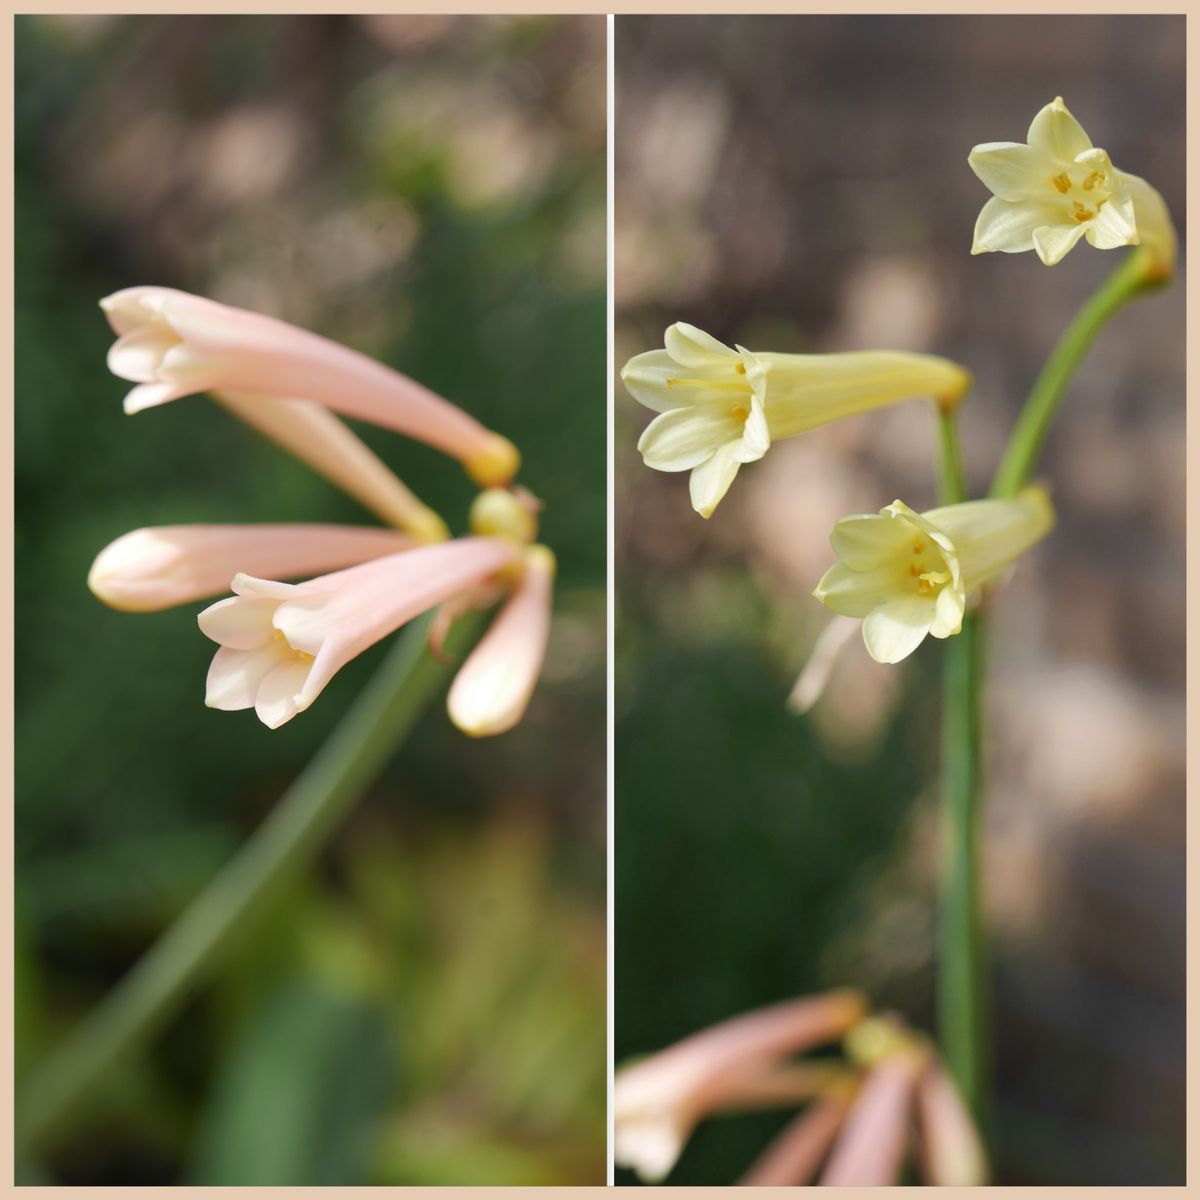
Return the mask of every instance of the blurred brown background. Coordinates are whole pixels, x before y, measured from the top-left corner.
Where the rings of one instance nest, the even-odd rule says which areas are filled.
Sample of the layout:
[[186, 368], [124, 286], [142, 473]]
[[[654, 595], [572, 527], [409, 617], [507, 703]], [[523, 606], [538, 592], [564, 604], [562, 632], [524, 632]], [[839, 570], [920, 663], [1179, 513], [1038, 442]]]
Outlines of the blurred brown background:
[[[1052, 270], [1031, 255], [970, 257], [972, 224], [989, 194], [965, 162], [976, 142], [1022, 139], [1034, 113], [1060, 93], [1098, 146], [1161, 190], [1183, 235], [1185, 49], [1182, 17], [617, 18], [617, 363], [661, 344], [664, 327], [680, 319], [755, 350], [911, 349], [945, 354], [971, 367], [977, 380], [962, 426], [972, 492], [982, 495], [1024, 395], [1062, 327], [1121, 256], [1082, 246]], [[807, 719], [787, 716], [783, 700], [827, 614], [807, 595], [832, 557], [826, 538], [836, 517], [902, 499], [920, 509], [934, 503], [932, 414], [919, 402], [844, 421], [773, 447], [763, 462], [746, 467], [710, 523], [690, 511], [685, 477], [647, 471], [633, 447], [650, 415], [617, 386], [617, 1058], [654, 1048], [737, 1010], [822, 986], [855, 982], [931, 1029], [938, 645], [928, 643], [898, 670], [872, 665], [856, 637], [821, 704]], [[1102, 335], [1072, 385], [1042, 461], [1060, 523], [998, 599], [993, 627], [985, 888], [994, 949], [997, 1179], [1010, 1184], [1182, 1183], [1184, 1115], [1184, 291], [1179, 283], [1124, 310]], [[729, 1183], [770, 1135], [772, 1117], [706, 1125], [672, 1181]]]

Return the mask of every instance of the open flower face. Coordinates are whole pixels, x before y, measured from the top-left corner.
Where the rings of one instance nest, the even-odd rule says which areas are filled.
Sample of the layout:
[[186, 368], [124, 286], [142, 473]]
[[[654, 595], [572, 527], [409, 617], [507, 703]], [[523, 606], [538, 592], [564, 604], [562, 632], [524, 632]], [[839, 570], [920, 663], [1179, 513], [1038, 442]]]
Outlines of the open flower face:
[[764, 373], [754, 356], [742, 348], [732, 349], [693, 326], [677, 322], [665, 332], [665, 349], [641, 354], [630, 360], [622, 370], [622, 381], [637, 401], [660, 414], [646, 429], [637, 445], [647, 466], [664, 472], [691, 471], [690, 490], [694, 509], [707, 519], [724, 496], [742, 464], [760, 459], [771, 445], [763, 404]]
[[274, 729], [311, 705], [336, 672], [350, 660], [421, 613], [465, 589], [471, 588], [515, 562], [517, 551], [511, 544], [492, 538], [466, 538], [398, 553], [294, 586], [239, 574], [233, 581], [234, 596], [209, 607], [198, 618], [202, 632], [220, 645], [208, 673], [206, 705], [220, 709], [237, 710], [253, 707], [264, 724]]
[[1054, 517], [1049, 500], [1042, 488], [1030, 487], [1013, 500], [982, 500], [947, 506], [918, 514], [898, 500], [876, 514], [861, 514], [839, 520], [829, 539], [839, 560], [822, 578], [813, 595], [835, 613], [863, 619], [863, 635], [869, 654], [880, 663], [895, 663], [911, 654], [929, 633], [940, 639], [960, 632], [967, 594], [992, 579], [1051, 529]]
[[[1058, 97], [1038, 113], [1029, 127], [1026, 143], [996, 142], [976, 145], [967, 160], [978, 177], [995, 194], [982, 209], [975, 228], [972, 254], [995, 251], [1014, 253], [1034, 249], [1046, 265], [1059, 263], [1081, 237], [1100, 250], [1170, 237], [1172, 258], [1174, 236], [1162, 200], [1147, 183], [1114, 168], [1106, 151], [1093, 147], [1090, 138]], [[1158, 230], [1165, 217], [1167, 231]]]
[[935, 356], [893, 351], [869, 351], [821, 355], [802, 355], [732, 349], [690, 325], [678, 323], [666, 330], [664, 350], [644, 353], [628, 361], [621, 374], [626, 387], [639, 402], [660, 414], [645, 430], [638, 444], [647, 466], [661, 471], [691, 471], [690, 490], [694, 509], [707, 519], [725, 494], [742, 464], [762, 458], [774, 440], [800, 434], [838, 419], [924, 394], [955, 404], [969, 384], [969, 374], [956, 364]]

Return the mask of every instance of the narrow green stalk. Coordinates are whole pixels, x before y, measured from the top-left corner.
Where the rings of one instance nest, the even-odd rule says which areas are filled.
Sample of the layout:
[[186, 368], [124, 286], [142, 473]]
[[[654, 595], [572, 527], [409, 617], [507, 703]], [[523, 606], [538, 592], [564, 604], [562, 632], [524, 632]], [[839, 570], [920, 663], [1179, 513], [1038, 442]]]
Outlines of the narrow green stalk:
[[[983, 617], [976, 614], [965, 616], [961, 633], [946, 642], [942, 710], [942, 810], [938, 976], [938, 1015], [944, 1060], [972, 1110], [978, 1116], [984, 1089], [984, 1047], [983, 930], [979, 912], [978, 816], [981, 787], [981, 720]], [[939, 440], [939, 491], [942, 504], [965, 502], [968, 496], [960, 446], [957, 405], [937, 405]]]
[[[159, 1028], [197, 984], [209, 975], [235, 940], [279, 898], [282, 886], [312, 860], [430, 703], [446, 670], [426, 650], [427, 618], [410, 625], [338, 727], [239, 852], [83, 1022], [33, 1071], [17, 1099], [16, 1143], [18, 1156], [47, 1148], [84, 1101], [93, 1096], [112, 1068]], [[462, 620], [451, 634], [451, 649], [465, 645], [476, 623]]]
[[939, 403], [936, 409], [937, 413], [940, 451], [939, 488], [940, 502], [945, 505], [961, 502], [967, 500], [967, 488], [961, 453], [958, 422], [958, 405], [946, 406]]
[[981, 1125], [986, 1104], [988, 1071], [986, 999], [986, 949], [980, 909], [979, 819], [982, 795], [982, 703], [986, 620], [978, 611], [964, 617], [961, 634], [947, 640], [945, 647], [942, 718], [941, 883], [937, 982], [939, 1037], [946, 1066]]
[[997, 497], [1012, 497], [1029, 481], [1045, 438], [1064, 392], [1085, 354], [1105, 323], [1129, 300], [1168, 281], [1161, 268], [1141, 249], [1125, 257], [1086, 303], [1063, 333], [1033, 386], [993, 480], [990, 495]]

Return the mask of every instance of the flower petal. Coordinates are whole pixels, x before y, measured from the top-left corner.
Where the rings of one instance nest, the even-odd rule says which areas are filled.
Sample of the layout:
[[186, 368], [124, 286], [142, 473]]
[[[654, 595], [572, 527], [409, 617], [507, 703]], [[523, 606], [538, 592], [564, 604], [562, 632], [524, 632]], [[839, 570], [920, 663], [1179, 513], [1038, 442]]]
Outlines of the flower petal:
[[740, 443], [741, 425], [726, 406], [690, 406], [671, 410], [656, 417], [644, 431], [637, 445], [647, 466], [660, 471], [680, 471], [692, 469], [707, 461], [718, 449], [730, 443]]
[[274, 636], [272, 618], [279, 600], [263, 597], [235, 596], [220, 601], [203, 610], [197, 618], [200, 629], [211, 640], [223, 646], [241, 650], [250, 650], [267, 644]]
[[740, 463], [737, 457], [738, 443], [732, 442], [720, 447], [708, 460], [693, 469], [689, 483], [690, 496], [694, 510], [707, 519], [711, 516], [731, 485], [739, 470]]
[[1014, 202], [994, 197], [983, 206], [976, 223], [971, 254], [990, 252], [1020, 253], [1034, 248], [1034, 231], [1062, 220], [1064, 216], [1062, 208], [1049, 202], [1022, 201]]
[[839, 560], [855, 572], [870, 571], [883, 565], [908, 541], [912, 539], [915, 531], [904, 521], [880, 514], [856, 514], [840, 519], [835, 525], [830, 537], [830, 543]]
[[1056, 265], [1073, 247], [1086, 231], [1086, 225], [1082, 223], [1071, 225], [1060, 224], [1043, 226], [1034, 231], [1033, 240], [1035, 250], [1045, 265]]
[[205, 706], [226, 711], [236, 711], [253, 707], [262, 680], [289, 657], [286, 647], [273, 639], [268, 645], [251, 650], [242, 650], [226, 647], [219, 648], [214, 656], [207, 676]]
[[738, 352], [693, 325], [678, 321], [666, 330], [664, 337], [665, 350], [675, 362], [682, 366], [695, 369], [733, 366], [739, 359]]
[[812, 594], [830, 610], [847, 617], [864, 618], [896, 596], [897, 570], [891, 565], [863, 571], [854, 570], [839, 561], [827, 570]]
[[670, 380], [679, 375], [679, 366], [665, 350], [654, 350], [640, 354], [629, 360], [621, 370], [622, 382], [631, 395], [642, 405], [656, 412], [663, 413], [690, 403], [692, 398], [688, 393], [671, 387]]
[[263, 678], [258, 688], [254, 706], [258, 717], [269, 728], [274, 729], [292, 719], [301, 709], [297, 699], [311, 668], [311, 661], [291, 658], [286, 662], [278, 666]]
[[185, 385], [163, 382], [141, 383], [128, 392], [123, 401], [123, 410], [126, 415], [132, 415], [145, 409], [162, 405], [190, 394], [193, 389]]
[[137, 383], [150, 383], [156, 381], [163, 358], [170, 349], [178, 344], [178, 336], [164, 323], [153, 323], [135, 328], [122, 336], [110, 347], [107, 357], [107, 364], [110, 371], [120, 378]]
[[1040, 110], [1031, 123], [1027, 135], [1028, 145], [1044, 150], [1056, 159], [1066, 162], [1073, 162], [1078, 155], [1093, 147], [1089, 137], [1065, 105], [1061, 97], [1057, 97], [1053, 102]]
[[771, 445], [771, 437], [762, 401], [756, 395], [751, 398], [749, 415], [743, 425], [740, 444], [737, 454], [738, 461], [743, 463], [757, 461], [763, 457]]
[[1055, 161], [1045, 151], [1034, 146], [1009, 142], [995, 142], [976, 145], [969, 155], [968, 162], [975, 174], [996, 196], [1009, 201], [1015, 201], [1044, 196], [1050, 180], [1059, 169]]
[[961, 631], [965, 605], [965, 591], [959, 587], [945, 585], [938, 593], [936, 601], [934, 618], [930, 630], [931, 635], [940, 639], [955, 635]]
[[1133, 200], [1127, 193], [1114, 193], [1100, 208], [1094, 219], [1086, 224], [1085, 235], [1088, 242], [1097, 249], [1114, 249], [1121, 246], [1137, 244], [1139, 237]]
[[931, 597], [914, 595], [895, 597], [866, 616], [863, 626], [864, 641], [872, 658], [881, 663], [897, 663], [915, 650], [929, 633], [935, 614], [935, 600]]

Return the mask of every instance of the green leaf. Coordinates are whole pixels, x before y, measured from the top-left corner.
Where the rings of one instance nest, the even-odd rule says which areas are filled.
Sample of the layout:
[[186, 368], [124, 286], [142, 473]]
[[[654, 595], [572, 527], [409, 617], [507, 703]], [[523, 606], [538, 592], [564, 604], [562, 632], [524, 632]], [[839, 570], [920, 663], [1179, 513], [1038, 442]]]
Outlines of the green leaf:
[[353, 1185], [366, 1182], [368, 1151], [393, 1085], [387, 1026], [378, 1010], [305, 981], [297, 981], [274, 992], [234, 1043], [220, 1069], [203, 1119], [196, 1156], [186, 1182], [196, 1185], [241, 1186]]

